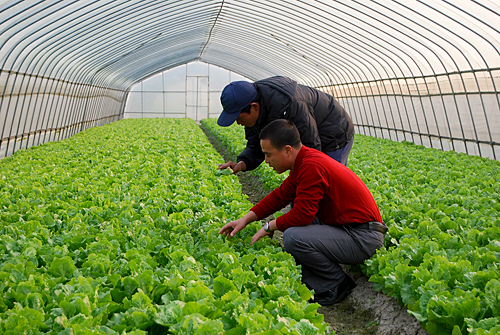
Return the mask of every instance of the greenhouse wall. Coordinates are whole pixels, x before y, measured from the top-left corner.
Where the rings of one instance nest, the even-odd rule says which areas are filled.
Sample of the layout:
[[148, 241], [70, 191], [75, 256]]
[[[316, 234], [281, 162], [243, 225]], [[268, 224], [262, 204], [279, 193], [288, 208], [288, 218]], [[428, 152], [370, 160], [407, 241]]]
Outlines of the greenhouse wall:
[[[165, 117], [201, 119], [217, 117], [221, 111], [220, 96], [223, 87], [233, 80], [250, 80], [231, 71], [201, 62], [193, 62], [160, 73], [133, 86], [128, 95], [122, 91], [46, 78], [39, 76], [2, 72], [0, 90], [4, 93], [0, 105], [1, 136], [0, 157], [9, 156], [17, 150], [69, 137], [82, 130], [124, 118]], [[500, 85], [499, 71], [482, 71], [474, 73], [452, 74], [435, 77], [393, 79], [319, 87], [337, 98], [350, 114], [356, 126], [357, 133], [399, 141], [409, 141], [429, 147], [445, 150], [451, 150], [498, 160], [500, 156], [500, 120], [499, 95], [496, 88]]]
[[497, 89], [500, 85], [500, 71], [480, 71], [473, 73], [465, 73], [416, 78], [407, 78], [347, 84], [321, 88], [336, 96], [344, 107], [349, 111], [359, 133], [399, 141], [409, 141], [429, 147], [460, 152], [499, 160], [500, 154], [500, 97]]
[[16, 151], [49, 142], [67, 138], [85, 129], [118, 120], [120, 117], [126, 92], [115, 90], [108, 88], [72, 83], [40, 76], [22, 74], [2, 71], [0, 77], [0, 91], [2, 95], [0, 102], [0, 157], [10, 156]]

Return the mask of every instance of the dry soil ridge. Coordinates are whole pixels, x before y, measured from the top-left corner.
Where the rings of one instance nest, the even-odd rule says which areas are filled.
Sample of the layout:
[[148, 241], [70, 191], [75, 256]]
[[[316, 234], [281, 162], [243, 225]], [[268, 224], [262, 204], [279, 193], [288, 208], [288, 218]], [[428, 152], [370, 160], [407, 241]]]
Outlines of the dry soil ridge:
[[373, 283], [369, 282], [367, 277], [359, 273], [353, 273], [348, 271], [350, 276], [355, 280], [357, 286], [347, 298], [348, 302], [356, 309], [368, 311], [371, 316], [378, 324], [378, 330], [373, 334], [384, 335], [428, 335], [429, 333], [422, 329], [420, 322], [412, 315], [407, 312], [407, 308], [399, 305], [396, 299], [374, 290]]

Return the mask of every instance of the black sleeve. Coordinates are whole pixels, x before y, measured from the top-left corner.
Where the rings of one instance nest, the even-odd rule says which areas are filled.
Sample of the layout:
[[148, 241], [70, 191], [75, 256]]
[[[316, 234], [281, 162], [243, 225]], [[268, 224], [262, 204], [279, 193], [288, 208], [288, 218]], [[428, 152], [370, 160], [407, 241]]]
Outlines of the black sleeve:
[[264, 155], [261, 148], [260, 143], [259, 135], [257, 130], [253, 128], [245, 127], [245, 136], [247, 140], [247, 144], [245, 149], [239, 154], [237, 158], [237, 162], [241, 161], [245, 162], [246, 166], [246, 171], [250, 171], [255, 169], [261, 164], [264, 159]]

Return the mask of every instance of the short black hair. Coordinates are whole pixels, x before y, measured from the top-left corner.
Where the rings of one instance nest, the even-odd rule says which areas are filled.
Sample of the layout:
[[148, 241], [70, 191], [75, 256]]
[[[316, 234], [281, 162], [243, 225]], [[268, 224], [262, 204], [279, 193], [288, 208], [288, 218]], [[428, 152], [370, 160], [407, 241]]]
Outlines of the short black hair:
[[270, 140], [271, 145], [276, 149], [281, 150], [287, 145], [294, 147], [298, 147], [301, 143], [300, 134], [296, 126], [291, 121], [284, 119], [278, 119], [273, 121], [266, 126], [261, 131], [259, 136], [260, 140]]

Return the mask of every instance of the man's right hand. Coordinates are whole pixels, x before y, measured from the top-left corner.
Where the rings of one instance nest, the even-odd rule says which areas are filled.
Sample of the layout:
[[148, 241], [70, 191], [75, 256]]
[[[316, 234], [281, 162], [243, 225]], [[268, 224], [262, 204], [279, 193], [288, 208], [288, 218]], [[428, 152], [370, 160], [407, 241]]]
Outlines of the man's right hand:
[[242, 161], [235, 163], [231, 161], [227, 162], [218, 166], [219, 169], [225, 169], [229, 167], [233, 170], [233, 174], [235, 174], [241, 171], [245, 171], [246, 169], [246, 163]]

